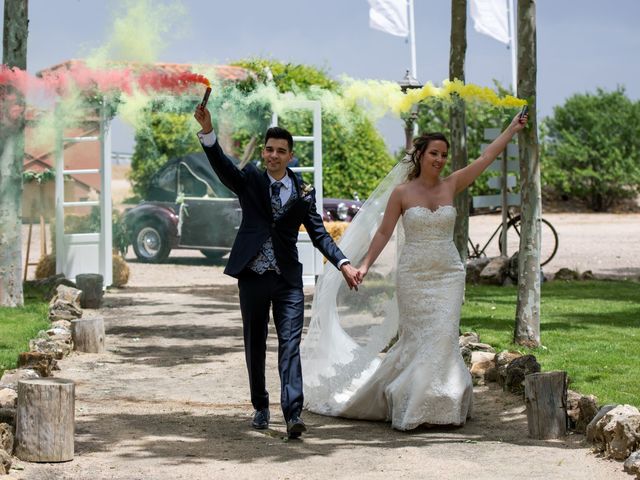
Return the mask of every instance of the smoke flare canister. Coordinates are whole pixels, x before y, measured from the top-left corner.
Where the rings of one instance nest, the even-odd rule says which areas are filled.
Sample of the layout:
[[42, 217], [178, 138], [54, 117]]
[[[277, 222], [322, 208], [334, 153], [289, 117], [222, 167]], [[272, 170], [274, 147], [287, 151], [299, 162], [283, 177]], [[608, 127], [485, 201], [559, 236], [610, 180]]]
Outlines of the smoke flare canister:
[[207, 87], [202, 101], [201, 104], [202, 108], [206, 107], [210, 94], [212, 90], [211, 87]]

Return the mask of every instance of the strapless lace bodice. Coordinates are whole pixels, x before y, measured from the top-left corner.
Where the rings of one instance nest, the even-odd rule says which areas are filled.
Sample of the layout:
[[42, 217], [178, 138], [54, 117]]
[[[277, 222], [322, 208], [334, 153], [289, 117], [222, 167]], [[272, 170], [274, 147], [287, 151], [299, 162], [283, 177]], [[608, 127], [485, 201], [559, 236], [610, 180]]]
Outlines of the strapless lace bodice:
[[418, 206], [411, 207], [406, 210], [402, 218], [405, 234], [405, 243], [423, 243], [426, 241], [452, 241], [456, 215], [456, 208], [450, 205], [444, 205], [433, 211], [426, 207]]
[[453, 241], [453, 234], [456, 216], [456, 208], [447, 204], [433, 211], [425, 207], [412, 207], [406, 210], [402, 218], [405, 235], [405, 241], [398, 264], [399, 271], [406, 274], [410, 273], [416, 276], [417, 281], [421, 283], [428, 279], [435, 279], [439, 273], [446, 273], [463, 271], [463, 266], [458, 252]]

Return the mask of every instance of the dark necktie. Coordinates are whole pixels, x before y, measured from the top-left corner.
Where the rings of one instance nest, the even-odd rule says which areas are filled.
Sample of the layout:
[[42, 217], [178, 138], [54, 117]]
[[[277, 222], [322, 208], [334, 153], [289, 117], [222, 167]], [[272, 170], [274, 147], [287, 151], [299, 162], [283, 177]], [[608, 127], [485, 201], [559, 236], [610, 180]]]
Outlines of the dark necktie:
[[280, 190], [283, 185], [279, 180], [271, 184], [271, 200], [272, 212], [275, 214], [281, 209], [282, 205], [280, 194]]

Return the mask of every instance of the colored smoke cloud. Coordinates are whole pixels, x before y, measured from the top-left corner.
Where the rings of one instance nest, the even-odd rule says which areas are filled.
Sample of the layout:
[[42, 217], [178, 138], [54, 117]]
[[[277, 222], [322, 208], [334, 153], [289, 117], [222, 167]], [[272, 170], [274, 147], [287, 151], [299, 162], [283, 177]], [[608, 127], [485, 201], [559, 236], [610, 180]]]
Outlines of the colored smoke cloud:
[[[525, 101], [510, 96], [500, 97], [491, 89], [447, 80], [439, 88], [430, 83], [421, 88], [403, 92], [398, 84], [391, 82], [343, 78], [341, 92], [336, 93], [314, 87], [305, 92], [280, 92], [272, 85], [260, 85], [248, 94], [217, 78], [213, 67], [192, 67], [199, 72], [158, 69], [154, 64], [173, 32], [183, 30], [180, 24], [186, 18], [185, 9], [180, 2], [163, 3], [146, 0], [123, 0], [115, 14], [110, 36], [103, 46], [94, 50], [85, 60], [70, 63], [68, 68], [61, 68], [37, 77], [20, 70], [0, 67], [0, 85], [9, 85], [28, 98], [42, 97], [55, 100], [58, 110], [65, 111], [65, 115], [53, 115], [51, 111], [41, 116], [40, 122], [44, 133], [36, 137], [48, 140], [56, 122], [65, 122], [57, 128], [69, 127], [82, 120], [85, 100], [103, 96], [108, 99], [117, 99], [117, 113], [126, 121], [136, 127], [143, 125], [146, 113], [152, 105], [155, 111], [186, 112], [193, 109], [211, 80], [213, 90], [210, 100], [210, 109], [222, 111], [238, 128], [254, 121], [251, 117], [258, 110], [268, 108], [281, 116], [302, 100], [319, 100], [324, 111], [333, 115], [347, 128], [352, 124], [354, 107], [359, 106], [370, 119], [375, 120], [389, 114], [400, 115], [409, 111], [415, 103], [433, 100], [448, 101], [455, 95], [469, 102], [482, 102], [502, 107], [520, 107]], [[1, 101], [10, 104], [1, 110], [15, 116], [20, 110], [14, 107], [15, 96], [6, 95]]]

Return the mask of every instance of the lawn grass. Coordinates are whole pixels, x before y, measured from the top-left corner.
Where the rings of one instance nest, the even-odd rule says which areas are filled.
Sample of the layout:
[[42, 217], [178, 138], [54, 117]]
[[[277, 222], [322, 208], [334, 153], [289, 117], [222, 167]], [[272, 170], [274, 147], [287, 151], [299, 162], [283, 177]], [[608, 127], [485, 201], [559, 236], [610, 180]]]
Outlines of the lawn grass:
[[47, 317], [48, 305], [45, 301], [35, 298], [25, 297], [25, 306], [17, 308], [0, 307], [0, 378], [5, 370], [16, 368], [18, 355], [20, 353], [28, 350], [28, 346], [29, 340], [35, 337], [40, 330], [45, 330], [49, 328], [50, 323]]
[[640, 284], [635, 282], [609, 281], [559, 282], [543, 283], [541, 298], [541, 348], [527, 349], [512, 343], [515, 321], [516, 287], [467, 286], [465, 304], [462, 311], [461, 326], [462, 331], [472, 330], [478, 332], [482, 342], [489, 343], [499, 351], [505, 349], [514, 350], [535, 355], [544, 371], [567, 370], [570, 381], [570, 388], [584, 394], [597, 395], [599, 405], [610, 403], [625, 403], [640, 406]]

